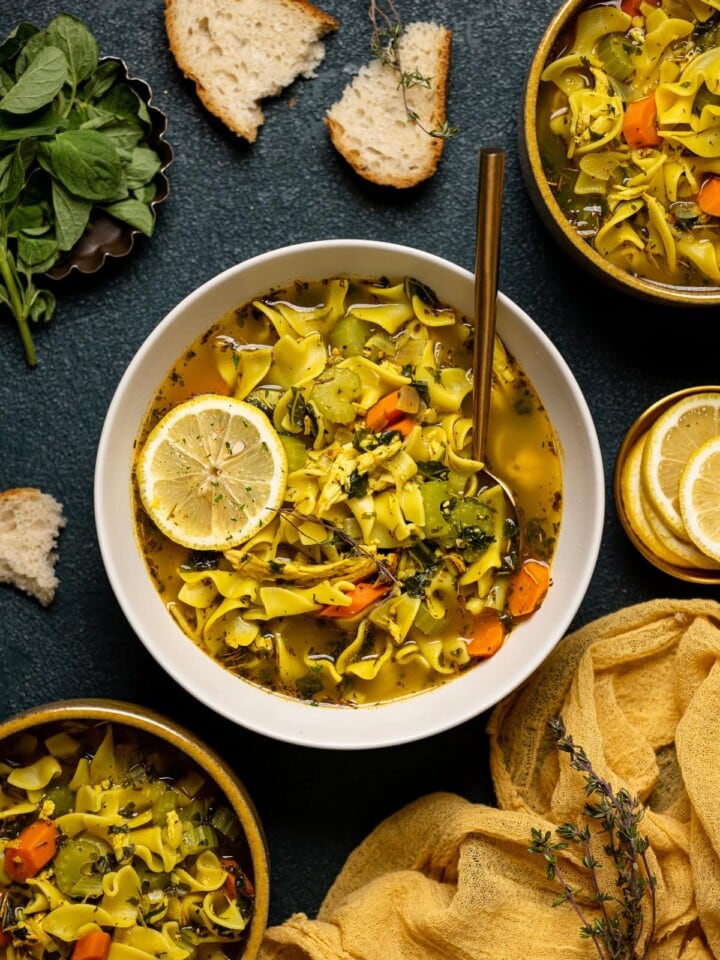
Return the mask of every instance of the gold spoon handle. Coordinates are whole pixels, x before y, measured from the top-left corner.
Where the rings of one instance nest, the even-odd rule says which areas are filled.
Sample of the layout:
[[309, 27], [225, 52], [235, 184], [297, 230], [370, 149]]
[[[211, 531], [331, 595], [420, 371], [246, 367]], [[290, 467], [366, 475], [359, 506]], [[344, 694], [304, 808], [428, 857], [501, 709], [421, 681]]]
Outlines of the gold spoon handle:
[[496, 318], [505, 151], [499, 147], [481, 148], [479, 155], [474, 309], [475, 325], [473, 367], [474, 380], [473, 401], [473, 458], [485, 462], [485, 455], [490, 403]]

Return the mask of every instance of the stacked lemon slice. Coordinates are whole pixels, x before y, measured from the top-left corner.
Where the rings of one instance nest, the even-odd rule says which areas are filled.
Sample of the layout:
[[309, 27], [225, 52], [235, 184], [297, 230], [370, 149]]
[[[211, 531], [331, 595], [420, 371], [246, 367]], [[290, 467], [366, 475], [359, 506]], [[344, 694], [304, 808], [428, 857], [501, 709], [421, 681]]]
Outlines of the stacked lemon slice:
[[643, 433], [634, 441], [621, 468], [620, 490], [628, 522], [636, 536], [652, 554], [664, 562], [685, 568], [720, 571], [720, 392], [698, 392], [677, 400]]

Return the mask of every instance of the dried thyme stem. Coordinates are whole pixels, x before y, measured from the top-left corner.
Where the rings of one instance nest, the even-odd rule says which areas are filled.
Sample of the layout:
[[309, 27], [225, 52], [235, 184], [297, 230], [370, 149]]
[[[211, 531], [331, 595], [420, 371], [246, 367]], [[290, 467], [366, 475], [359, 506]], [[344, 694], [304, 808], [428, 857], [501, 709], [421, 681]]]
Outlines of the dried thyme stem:
[[416, 69], [411, 72], [404, 69], [401, 62], [399, 47], [399, 41], [404, 29], [400, 16], [392, 0], [386, 0], [388, 10], [383, 9], [377, 0], [370, 0], [369, 17], [372, 24], [371, 47], [373, 54], [385, 65], [397, 72], [404, 108], [407, 118], [415, 123], [428, 136], [440, 139], [448, 139], [458, 133], [458, 128], [450, 125], [445, 121], [441, 127], [431, 130], [427, 129], [421, 122], [417, 113], [410, 108], [406, 92], [410, 87], [419, 86], [430, 88], [432, 78], [423, 75]]
[[293, 508], [281, 507], [277, 512], [295, 526], [299, 523], [308, 521], [319, 525], [325, 529], [351, 549], [361, 555], [371, 560], [376, 566], [383, 579], [393, 584], [399, 584], [398, 580], [388, 566], [373, 553], [367, 549], [353, 537], [331, 522], [318, 517], [303, 513]]
[[[615, 866], [617, 876], [614, 885], [618, 895], [604, 893], [600, 886], [597, 870], [600, 862], [592, 855], [590, 830], [587, 824], [580, 828], [566, 822], [555, 830], [560, 842], [552, 842], [550, 833], [532, 829], [530, 852], [543, 855], [547, 863], [548, 879], [558, 879], [564, 895], [553, 905], [569, 902], [581, 920], [581, 936], [592, 939], [601, 960], [645, 960], [652, 944], [656, 923], [656, 880], [650, 869], [647, 854], [649, 839], [639, 834], [638, 827], [644, 812], [637, 796], [633, 797], [624, 789], [614, 792], [610, 784], [596, 773], [582, 747], [576, 745], [566, 731], [562, 719], [558, 717], [549, 720], [549, 726], [558, 749], [569, 754], [571, 766], [583, 774], [586, 782], [585, 793], [588, 798], [595, 796], [598, 800], [586, 802], [582, 815], [599, 825], [599, 832], [607, 834], [603, 849]], [[584, 852], [582, 863], [588, 872], [593, 891], [585, 900], [586, 905], [599, 909], [601, 916], [589, 922], [584, 915], [578, 899], [580, 891], [571, 888], [558, 866], [557, 852], [567, 848], [569, 843], [582, 846]], [[645, 922], [641, 901], [647, 892], [650, 900], [651, 926], [643, 952], [638, 957], [637, 948], [642, 938]], [[618, 906], [614, 913], [608, 907], [611, 902]]]

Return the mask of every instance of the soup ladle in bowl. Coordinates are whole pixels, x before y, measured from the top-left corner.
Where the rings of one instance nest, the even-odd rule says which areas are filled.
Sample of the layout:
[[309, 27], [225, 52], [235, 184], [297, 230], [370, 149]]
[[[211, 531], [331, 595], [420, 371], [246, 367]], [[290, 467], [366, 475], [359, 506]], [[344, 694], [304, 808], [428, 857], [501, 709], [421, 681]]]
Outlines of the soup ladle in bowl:
[[479, 490], [496, 485], [501, 487], [507, 500], [509, 516], [514, 520], [518, 533], [518, 554], [521, 546], [522, 531], [514, 495], [506, 483], [488, 469], [486, 452], [490, 405], [496, 323], [505, 151], [499, 147], [484, 147], [479, 154], [475, 277], [474, 288], [473, 391], [473, 418], [472, 457], [484, 465], [475, 475]]

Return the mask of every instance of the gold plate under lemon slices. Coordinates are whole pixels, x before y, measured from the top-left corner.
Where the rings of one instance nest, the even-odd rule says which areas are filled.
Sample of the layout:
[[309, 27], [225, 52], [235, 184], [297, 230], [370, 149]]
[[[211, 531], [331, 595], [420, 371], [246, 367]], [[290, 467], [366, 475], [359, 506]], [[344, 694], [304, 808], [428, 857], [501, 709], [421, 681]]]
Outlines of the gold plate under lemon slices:
[[677, 578], [697, 583], [720, 584], [720, 386], [702, 386], [679, 391], [660, 400], [641, 415], [628, 432], [618, 454], [614, 478], [615, 502], [623, 527], [636, 548], [655, 566]]
[[166, 536], [185, 547], [198, 550], [226, 550], [243, 542], [271, 521], [283, 502], [287, 478], [287, 460], [281, 440], [264, 413], [253, 405], [229, 396], [205, 394], [193, 398], [173, 408], [151, 431], [139, 454], [136, 471], [139, 495], [148, 514]]

